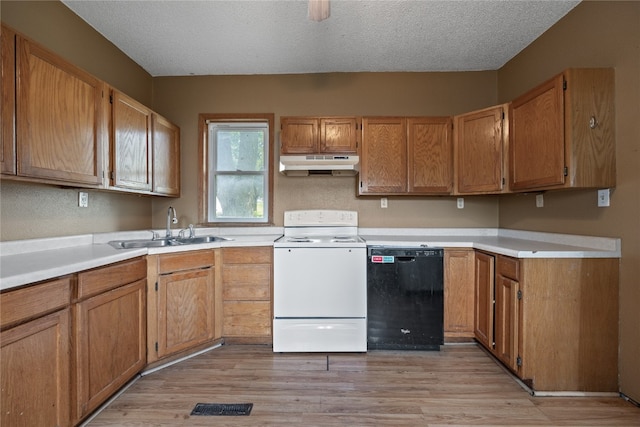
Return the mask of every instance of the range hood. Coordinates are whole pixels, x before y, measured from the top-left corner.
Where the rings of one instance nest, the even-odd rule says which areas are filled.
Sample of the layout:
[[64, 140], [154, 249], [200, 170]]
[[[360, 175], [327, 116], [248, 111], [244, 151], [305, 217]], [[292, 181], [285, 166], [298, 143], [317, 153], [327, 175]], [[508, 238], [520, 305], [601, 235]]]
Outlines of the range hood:
[[359, 169], [359, 156], [354, 155], [308, 154], [310, 155], [280, 155], [280, 172], [285, 175], [290, 176], [328, 175], [339, 176], [353, 176], [357, 174]]

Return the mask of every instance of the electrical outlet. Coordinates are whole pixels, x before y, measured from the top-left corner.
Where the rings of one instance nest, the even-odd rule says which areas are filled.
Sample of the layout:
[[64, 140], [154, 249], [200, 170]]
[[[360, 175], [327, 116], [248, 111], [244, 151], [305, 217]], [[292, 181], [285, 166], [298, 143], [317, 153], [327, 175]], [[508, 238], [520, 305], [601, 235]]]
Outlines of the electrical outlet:
[[461, 198], [457, 198], [457, 208], [459, 209], [463, 209], [464, 207], [464, 198], [460, 197]]
[[610, 190], [608, 189], [601, 189], [599, 190], [598, 191], [598, 197], [597, 206], [600, 207], [609, 207], [610, 205]]
[[78, 206], [80, 207], [84, 207], [84, 208], [88, 207], [88, 193], [86, 192], [79, 192], [78, 195]]
[[387, 208], [388, 206], [388, 201], [386, 197], [384, 197], [380, 199], [380, 207], [383, 208]]
[[543, 194], [537, 194], [536, 197], [536, 207], [541, 208], [544, 206], [544, 198]]

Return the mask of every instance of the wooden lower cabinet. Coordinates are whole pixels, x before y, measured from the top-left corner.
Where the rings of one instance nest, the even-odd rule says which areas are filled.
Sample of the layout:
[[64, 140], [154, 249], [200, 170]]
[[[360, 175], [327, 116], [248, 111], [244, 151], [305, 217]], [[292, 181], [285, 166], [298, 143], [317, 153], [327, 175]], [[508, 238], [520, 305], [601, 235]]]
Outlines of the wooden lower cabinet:
[[95, 410], [113, 394], [143, 369], [146, 364], [146, 279], [146, 264], [143, 258], [124, 262], [78, 274], [78, 295], [90, 295], [74, 304], [74, 375], [75, 393], [72, 412], [74, 422], [78, 422]]
[[473, 339], [474, 335], [474, 250], [463, 248], [446, 248], [444, 252], [444, 330], [445, 342], [449, 341], [468, 340]]
[[561, 258], [557, 259], [529, 258], [519, 259], [476, 251], [476, 339], [526, 384], [536, 391], [617, 392], [618, 319], [618, 259]]
[[215, 263], [215, 250], [202, 250], [162, 255], [148, 256], [148, 304], [147, 319], [149, 327], [147, 339], [148, 361], [152, 362], [194, 347], [217, 338], [215, 331]]
[[2, 329], [0, 333], [0, 365], [1, 397], [0, 426], [66, 426], [70, 424], [70, 359], [71, 343], [70, 337], [71, 325], [70, 307], [71, 293], [71, 276], [62, 278], [23, 288], [0, 293], [0, 325]]
[[494, 280], [495, 256], [481, 252], [476, 252], [474, 261], [475, 271], [475, 337], [485, 347], [493, 351], [494, 345]]
[[222, 323], [222, 334], [225, 339], [237, 342], [265, 343], [271, 343], [272, 331], [272, 308], [271, 304], [272, 286], [272, 247], [231, 247], [222, 249], [223, 318]]
[[68, 426], [70, 421], [69, 408], [70, 386], [69, 380], [70, 354], [70, 319], [69, 308], [62, 310], [1, 332], [0, 339], [2, 346], [0, 354], [1, 370], [1, 410], [0, 422], [1, 426]]

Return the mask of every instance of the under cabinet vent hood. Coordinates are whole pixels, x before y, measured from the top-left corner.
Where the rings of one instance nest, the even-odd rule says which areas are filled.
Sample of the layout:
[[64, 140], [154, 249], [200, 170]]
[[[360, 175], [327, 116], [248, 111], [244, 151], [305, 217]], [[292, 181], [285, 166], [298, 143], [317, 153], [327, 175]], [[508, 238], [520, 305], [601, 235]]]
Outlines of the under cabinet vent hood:
[[337, 176], [353, 176], [357, 174], [359, 169], [359, 156], [355, 155], [333, 155], [312, 154], [308, 155], [280, 155], [280, 172], [288, 176], [330, 175]]

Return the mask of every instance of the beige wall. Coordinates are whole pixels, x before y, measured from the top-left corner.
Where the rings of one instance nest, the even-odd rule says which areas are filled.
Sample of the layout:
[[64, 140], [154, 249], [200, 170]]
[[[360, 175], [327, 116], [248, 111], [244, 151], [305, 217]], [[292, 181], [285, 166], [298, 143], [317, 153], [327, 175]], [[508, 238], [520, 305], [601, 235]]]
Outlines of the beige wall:
[[[1, 180], [0, 185], [0, 241], [100, 232], [149, 228], [151, 224], [151, 198], [102, 192], [89, 190], [89, 208], [79, 208], [77, 202], [77, 190]], [[1, 1], [0, 6], [2, 22], [10, 26], [108, 83], [146, 104], [151, 106], [152, 80], [150, 75], [58, 1]]]
[[313, 177], [304, 179], [275, 176], [275, 222], [280, 226], [283, 210], [302, 208], [339, 208], [358, 210], [363, 227], [500, 227], [621, 237], [623, 241], [620, 299], [620, 370], [622, 391], [640, 402], [640, 364], [636, 363], [640, 349], [640, 214], [640, 52], [640, 2], [584, 2], [498, 72], [460, 73], [367, 73], [302, 75], [153, 78], [58, 2], [1, 1], [0, 16], [4, 22], [161, 113], [182, 127], [183, 198], [159, 199], [90, 191], [90, 208], [77, 208], [77, 190], [1, 180], [0, 199], [0, 240], [7, 240], [164, 226], [166, 208], [170, 203], [178, 208], [181, 226], [196, 221], [197, 114], [223, 112], [275, 112], [277, 125], [281, 115], [453, 115], [508, 100], [567, 67], [610, 66], [616, 67], [616, 88], [618, 184], [612, 195], [612, 207], [604, 209], [595, 207], [595, 191], [571, 191], [545, 194], [545, 207], [537, 210], [532, 196], [467, 197], [465, 210], [456, 210], [454, 197], [390, 198], [388, 210], [379, 208], [379, 198], [355, 198], [356, 178]]
[[534, 195], [500, 197], [499, 227], [566, 233], [622, 237], [622, 252], [620, 282], [620, 375], [621, 391], [640, 402], [640, 229], [640, 2], [586, 2], [582, 3], [500, 70], [498, 76], [498, 92], [501, 101], [507, 101], [564, 69], [570, 67], [614, 67], [616, 72], [616, 99], [617, 185], [611, 195], [611, 208], [598, 208], [596, 204], [596, 190], [546, 193], [544, 208], [536, 209]]
[[[496, 104], [496, 71], [469, 73], [335, 73], [308, 75], [276, 75], [177, 77], [154, 78], [154, 109], [170, 118], [181, 127], [182, 149], [182, 197], [178, 200], [153, 200], [154, 227], [163, 227], [166, 208], [172, 204], [178, 211], [182, 226], [197, 222], [197, 154], [198, 150], [197, 121], [199, 113], [276, 113], [276, 150], [279, 150], [279, 117], [286, 115], [452, 115]], [[455, 197], [389, 198], [389, 207], [381, 210], [379, 197], [356, 198], [356, 177], [286, 177], [276, 173], [274, 187], [274, 224], [282, 225], [283, 211], [292, 209], [319, 208], [358, 210], [361, 227], [495, 227], [497, 223], [497, 199], [493, 197], [467, 197], [464, 210], [457, 209]], [[273, 166], [277, 168], [278, 155]]]

